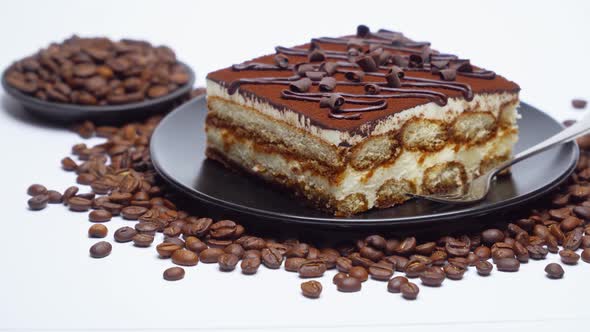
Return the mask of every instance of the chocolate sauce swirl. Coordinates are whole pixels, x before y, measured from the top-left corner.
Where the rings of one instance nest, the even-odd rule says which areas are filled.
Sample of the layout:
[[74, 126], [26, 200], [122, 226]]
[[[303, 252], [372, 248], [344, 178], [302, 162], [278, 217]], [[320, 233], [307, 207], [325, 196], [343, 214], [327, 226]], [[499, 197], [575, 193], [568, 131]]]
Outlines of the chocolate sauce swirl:
[[[412, 41], [401, 33], [381, 29], [373, 33], [365, 26], [358, 26], [356, 36], [335, 38], [329, 37], [313, 38], [308, 49], [277, 46], [274, 64], [252, 62], [239, 64], [232, 66], [233, 71], [290, 71], [294, 75], [282, 77], [275, 76], [239, 79], [230, 83], [228, 87], [228, 94], [233, 94], [243, 85], [285, 85], [289, 87], [281, 91], [281, 97], [285, 99], [319, 103], [320, 108], [329, 108], [329, 116], [336, 119], [359, 119], [363, 113], [382, 110], [387, 107], [387, 100], [392, 99], [415, 98], [426, 99], [441, 106], [446, 105], [449, 97], [446, 93], [427, 89], [433, 89], [459, 91], [467, 101], [473, 100], [474, 94], [471, 85], [455, 81], [456, 75], [479, 79], [493, 79], [496, 74], [492, 71], [474, 68], [467, 59], [460, 59], [457, 55], [443, 53], [430, 49], [430, 43]], [[363, 87], [365, 93], [346, 93], [338, 91], [338, 86], [356, 86]], [[429, 72], [441, 79], [430, 79], [406, 75], [405, 72]], [[326, 50], [321, 48], [321, 44], [333, 44], [346, 45], [347, 51]], [[344, 75], [346, 80], [337, 80], [335, 74]], [[380, 78], [384, 81], [366, 80], [370, 77]], [[316, 86], [320, 92], [309, 91]], [[345, 105], [357, 105], [361, 107], [345, 107]]]

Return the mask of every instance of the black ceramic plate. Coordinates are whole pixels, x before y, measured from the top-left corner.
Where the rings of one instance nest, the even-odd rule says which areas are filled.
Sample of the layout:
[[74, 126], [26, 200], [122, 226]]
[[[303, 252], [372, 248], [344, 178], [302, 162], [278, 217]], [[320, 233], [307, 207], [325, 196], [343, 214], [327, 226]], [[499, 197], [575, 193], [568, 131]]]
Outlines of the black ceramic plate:
[[[578, 149], [576, 143], [568, 143], [516, 164], [512, 169], [512, 176], [498, 179], [485, 201], [470, 206], [452, 206], [420, 200], [411, 200], [402, 205], [386, 209], [377, 209], [347, 218], [335, 217], [307, 206], [288, 194], [280, 191], [256, 179], [229, 171], [214, 161], [206, 160], [204, 155], [205, 145], [204, 120], [207, 112], [205, 98], [199, 98], [181, 106], [164, 118], [154, 132], [151, 142], [151, 154], [154, 165], [163, 178], [193, 198], [208, 204], [256, 217], [257, 220], [269, 220], [308, 224], [317, 224], [333, 226], [393, 226], [438, 221], [460, 220], [465, 217], [479, 216], [527, 202], [547, 192], [565, 180], [573, 171], [578, 155]], [[549, 116], [523, 102], [519, 108], [523, 118], [519, 120], [520, 138], [515, 151], [521, 151], [561, 130], [562, 126]]]
[[49, 121], [66, 123], [84, 120], [92, 120], [98, 123], [116, 123], [143, 118], [149, 115], [163, 111], [172, 107], [180, 100], [189, 94], [193, 86], [195, 79], [194, 73], [189, 66], [181, 62], [180, 64], [184, 66], [189, 75], [189, 82], [175, 90], [171, 93], [162, 97], [129, 104], [100, 106], [91, 106], [68, 104], [41, 100], [32, 96], [23, 93], [9, 85], [5, 79], [7, 68], [2, 75], [2, 85], [6, 92], [20, 102], [24, 108], [34, 115]]

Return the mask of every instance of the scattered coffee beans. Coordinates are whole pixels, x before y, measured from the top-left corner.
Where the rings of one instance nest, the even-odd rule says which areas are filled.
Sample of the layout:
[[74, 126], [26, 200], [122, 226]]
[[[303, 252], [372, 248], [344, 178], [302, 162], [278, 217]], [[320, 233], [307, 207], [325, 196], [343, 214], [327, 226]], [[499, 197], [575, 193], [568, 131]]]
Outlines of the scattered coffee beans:
[[197, 265], [198, 261], [199, 263], [199, 258], [197, 254], [189, 250], [183, 249], [179, 249], [181, 250], [176, 250], [171, 256], [173, 263], [180, 265], [187, 266], [192, 266]]
[[580, 258], [580, 254], [579, 256], [575, 251], [568, 249], [564, 249], [558, 252], [561, 258], [561, 261], [565, 264], [572, 265], [577, 264]]
[[356, 278], [349, 276], [350, 277], [345, 277], [340, 280], [338, 284], [336, 284], [338, 290], [342, 292], [357, 292], [361, 290], [361, 281]]
[[44, 186], [40, 184], [33, 184], [29, 186], [27, 190], [27, 194], [31, 196], [35, 196], [47, 193], [47, 188]]
[[112, 245], [108, 242], [104, 241], [100, 241], [95, 244], [90, 248], [89, 252], [91, 257], [96, 258], [103, 258], [107, 256], [111, 253], [112, 249]]
[[417, 298], [419, 292], [419, 288], [416, 284], [409, 282], [401, 284], [400, 289], [401, 293], [404, 298], [409, 300], [413, 300]]
[[46, 194], [39, 194], [37, 195], [32, 197], [27, 201], [28, 205], [31, 210], [40, 210], [44, 209], [47, 205], [49, 201], [49, 196]]
[[508, 272], [514, 272], [518, 271], [520, 266], [520, 262], [517, 259], [509, 257], [499, 259], [496, 263], [497, 268], [499, 271]]
[[136, 234], [137, 236], [137, 231], [134, 229], [130, 227], [126, 226], [124, 226], [115, 231], [114, 236], [115, 241], [122, 243], [132, 241], [135, 236]]
[[90, 212], [89, 216], [89, 220], [93, 222], [105, 222], [110, 221], [112, 217], [111, 213], [105, 210], [99, 209], [101, 210], [94, 210]]
[[150, 246], [154, 240], [154, 236], [153, 235], [138, 233], [132, 239], [136, 247], [140, 247], [144, 248]]
[[493, 265], [490, 262], [486, 261], [480, 261], [476, 263], [476, 269], [478, 274], [484, 276], [489, 276], [493, 269]]
[[301, 283], [301, 289], [302, 293], [305, 297], [312, 298], [318, 298], [320, 295], [322, 291], [322, 286], [320, 282], [313, 280], [312, 281], [308, 281]]
[[237, 255], [229, 253], [223, 253], [225, 254], [220, 255], [218, 259], [218, 261], [219, 267], [221, 271], [233, 271], [238, 263], [240, 259]]
[[163, 278], [166, 280], [171, 281], [175, 281], [183, 279], [185, 275], [185, 271], [183, 268], [179, 267], [173, 267], [166, 269], [163, 274]]

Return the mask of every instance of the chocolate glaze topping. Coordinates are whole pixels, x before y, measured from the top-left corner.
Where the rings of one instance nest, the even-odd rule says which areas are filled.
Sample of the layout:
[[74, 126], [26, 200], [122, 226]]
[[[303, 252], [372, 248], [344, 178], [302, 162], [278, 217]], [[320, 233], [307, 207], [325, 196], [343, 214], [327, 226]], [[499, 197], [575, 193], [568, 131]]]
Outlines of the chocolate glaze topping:
[[289, 109], [304, 115], [314, 124], [325, 128], [354, 131], [360, 133], [367, 130], [366, 124], [375, 125], [380, 118], [429, 102], [444, 106], [449, 98], [473, 99], [475, 93], [518, 92], [519, 86], [490, 71], [473, 66], [469, 61], [450, 54], [444, 54], [430, 48], [430, 43], [412, 41], [400, 33], [384, 30], [372, 32], [362, 24], [357, 29], [357, 35], [335, 38], [329, 37], [315, 38], [308, 44], [293, 48], [279, 46], [275, 48], [276, 54], [262, 57], [209, 74], [207, 78], [226, 86], [229, 94], [240, 93], [266, 101], [281, 109]]

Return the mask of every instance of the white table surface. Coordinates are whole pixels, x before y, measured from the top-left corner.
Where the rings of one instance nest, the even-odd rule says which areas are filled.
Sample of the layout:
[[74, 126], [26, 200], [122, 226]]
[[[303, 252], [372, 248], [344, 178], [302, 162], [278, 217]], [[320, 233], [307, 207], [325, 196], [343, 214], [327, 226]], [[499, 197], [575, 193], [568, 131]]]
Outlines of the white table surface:
[[[161, 330], [197, 328], [223, 330], [296, 330], [307, 328], [344, 331], [363, 330], [492, 330], [510, 328], [543, 330], [577, 328], [589, 322], [590, 264], [567, 267], [564, 281], [551, 281], [544, 276], [543, 267], [555, 258], [523, 265], [519, 274], [495, 272], [493, 277], [483, 279], [470, 270], [462, 282], [445, 281], [442, 288], [421, 287], [419, 300], [411, 302], [387, 292], [385, 283], [365, 282], [362, 293], [339, 294], [331, 283], [332, 270], [322, 279], [324, 290], [319, 300], [309, 300], [298, 294], [300, 281], [295, 274], [261, 268], [255, 277], [218, 272], [216, 266], [203, 264], [188, 268], [183, 282], [165, 282], [160, 273], [172, 263], [157, 258], [154, 248], [143, 250], [117, 243], [108, 259], [89, 259], [87, 249], [95, 240], [85, 237], [89, 224], [85, 215], [66, 212], [64, 207], [54, 205], [40, 212], [27, 211], [25, 189], [34, 181], [62, 191], [74, 182], [72, 174], [61, 171], [59, 162], [73, 144], [82, 141], [74, 133], [33, 120], [17, 105], [0, 91], [0, 148], [3, 152], [0, 177], [0, 220], [2, 232], [0, 243], [0, 329], [60, 330]], [[571, 109], [570, 100], [575, 97], [590, 99], [589, 64], [590, 1], [367, 1], [351, 2], [297, 1], [244, 1], [228, 3], [221, 1], [18, 1], [0, 4], [0, 67], [74, 33], [85, 36], [98, 35], [141, 38], [171, 46], [198, 74], [198, 84], [203, 84], [207, 72], [272, 51], [274, 46], [306, 42], [311, 36], [351, 34], [358, 23], [404, 31], [408, 36], [433, 41], [433, 47], [465, 56], [518, 82], [522, 88], [522, 99], [544, 110], [560, 120], [579, 117], [582, 112]], [[117, 219], [108, 223], [110, 241], [114, 230], [127, 222]]]

